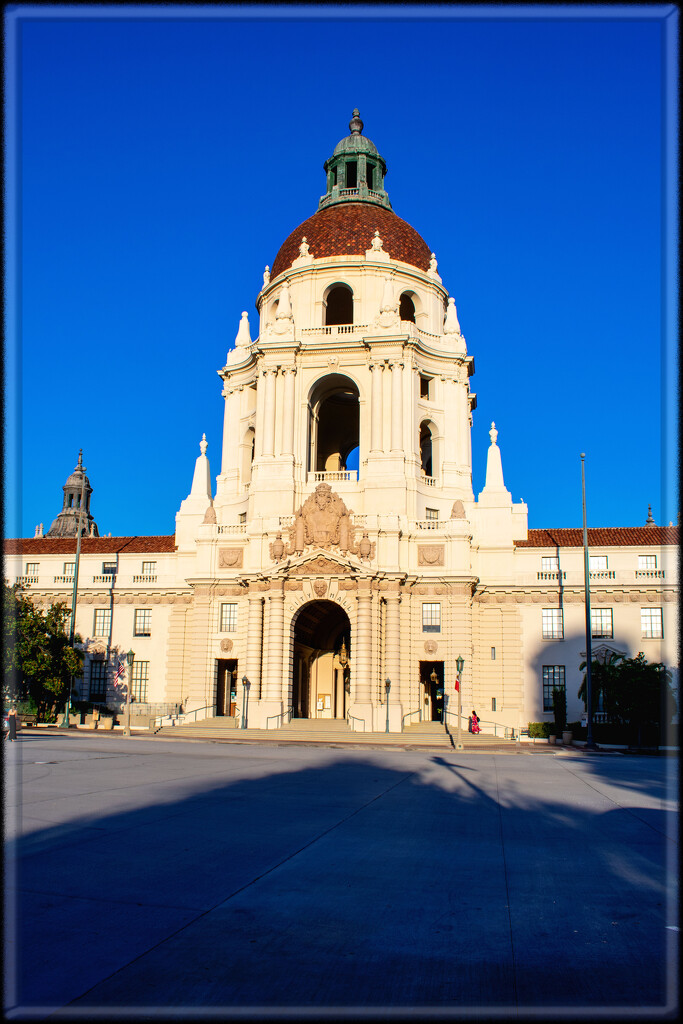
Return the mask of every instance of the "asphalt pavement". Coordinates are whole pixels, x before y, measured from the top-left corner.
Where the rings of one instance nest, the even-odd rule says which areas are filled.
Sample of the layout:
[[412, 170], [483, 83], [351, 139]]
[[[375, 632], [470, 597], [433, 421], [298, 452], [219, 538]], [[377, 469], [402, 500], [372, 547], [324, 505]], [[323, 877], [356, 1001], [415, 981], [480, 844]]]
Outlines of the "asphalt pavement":
[[675, 758], [595, 755], [566, 749], [536, 757], [483, 752], [224, 744], [26, 731], [15, 744], [4, 743], [6, 816], [5, 1014], [8, 1019], [81, 1018], [381, 1018], [582, 1017], [664, 1019], [677, 1016], [677, 766]]

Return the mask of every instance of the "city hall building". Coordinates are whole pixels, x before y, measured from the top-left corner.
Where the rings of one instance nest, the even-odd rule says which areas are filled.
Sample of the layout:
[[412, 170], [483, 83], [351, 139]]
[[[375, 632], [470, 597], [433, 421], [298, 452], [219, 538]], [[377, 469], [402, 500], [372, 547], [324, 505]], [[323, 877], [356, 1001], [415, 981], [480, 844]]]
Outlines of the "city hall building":
[[[179, 504], [173, 536], [100, 537], [90, 509], [91, 486], [80, 460], [64, 486], [63, 508], [44, 536], [5, 542], [6, 574], [40, 604], [71, 600], [79, 513], [82, 529], [76, 629], [87, 641], [80, 698], [121, 706], [115, 671], [128, 648], [135, 650], [132, 691], [138, 705], [180, 706], [202, 718], [233, 716], [255, 728], [281, 728], [292, 718], [338, 719], [342, 728], [397, 731], [420, 719], [457, 721], [457, 658], [463, 658], [461, 689], [464, 715], [476, 708], [487, 730], [494, 724], [515, 728], [552, 717], [552, 688], [565, 685], [570, 721], [583, 710], [577, 696], [586, 646], [582, 530], [574, 528], [528, 530], [526, 504], [514, 502], [505, 485], [502, 460], [506, 438], [491, 424], [484, 489], [473, 494], [470, 434], [477, 399], [471, 385], [475, 367], [433, 252], [417, 231], [393, 212], [384, 184], [386, 165], [354, 110], [349, 132], [325, 163], [326, 188], [315, 213], [292, 231], [265, 271], [252, 323], [245, 311], [222, 370], [223, 437], [210, 440], [220, 467], [214, 484], [203, 437], [188, 496]], [[650, 515], [642, 526], [589, 530], [592, 646], [599, 657], [610, 650], [677, 665], [677, 526], [656, 526]]]

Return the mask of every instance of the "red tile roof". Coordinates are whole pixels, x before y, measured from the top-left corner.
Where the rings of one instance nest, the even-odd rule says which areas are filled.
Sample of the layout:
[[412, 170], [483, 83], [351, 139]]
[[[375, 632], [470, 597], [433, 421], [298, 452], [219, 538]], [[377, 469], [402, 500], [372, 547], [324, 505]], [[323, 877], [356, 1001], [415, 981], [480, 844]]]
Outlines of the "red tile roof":
[[424, 271], [428, 270], [431, 254], [430, 249], [415, 229], [388, 209], [368, 203], [344, 202], [319, 211], [299, 225], [288, 237], [282, 245], [272, 265], [271, 280], [291, 266], [293, 260], [298, 257], [302, 236], [306, 237], [311, 257], [320, 258], [341, 255], [364, 256], [366, 251], [370, 249], [375, 230], [379, 230], [385, 252], [392, 258], [412, 265]]
[[[162, 553], [175, 551], [175, 535], [169, 536], [148, 536], [83, 538], [81, 544], [81, 554], [146, 553]], [[4, 539], [4, 555], [17, 554], [29, 555], [50, 554], [76, 554], [76, 538], [28, 538]]]
[[[644, 546], [657, 547], [667, 545], [679, 545], [679, 526], [643, 526], [639, 527], [605, 528], [588, 528], [588, 547], [627, 546]], [[583, 532], [581, 528], [562, 528], [558, 529], [529, 529], [528, 539], [514, 541], [517, 548], [531, 547], [537, 548], [578, 547], [583, 546]]]

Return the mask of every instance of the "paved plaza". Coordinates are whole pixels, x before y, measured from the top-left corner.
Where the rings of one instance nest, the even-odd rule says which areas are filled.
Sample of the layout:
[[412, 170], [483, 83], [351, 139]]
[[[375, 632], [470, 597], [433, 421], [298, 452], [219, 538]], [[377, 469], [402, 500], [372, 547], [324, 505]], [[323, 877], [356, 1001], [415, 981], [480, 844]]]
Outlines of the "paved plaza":
[[359, 749], [177, 741], [149, 738], [27, 732], [14, 744], [4, 743], [6, 816], [5, 1013], [9, 1019], [132, 1017], [216, 1018], [397, 1017], [674, 1018], [677, 1012], [677, 785], [674, 759], [559, 751], [555, 754]]

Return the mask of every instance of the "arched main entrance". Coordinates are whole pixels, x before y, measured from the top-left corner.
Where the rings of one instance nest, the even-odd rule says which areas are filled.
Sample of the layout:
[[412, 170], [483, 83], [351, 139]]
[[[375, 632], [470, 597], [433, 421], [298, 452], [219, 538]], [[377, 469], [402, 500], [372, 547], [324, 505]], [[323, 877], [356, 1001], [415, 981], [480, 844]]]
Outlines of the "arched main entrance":
[[350, 657], [350, 624], [348, 616], [340, 606], [328, 600], [311, 601], [299, 610], [294, 626], [292, 702], [293, 718], [344, 718], [348, 709], [350, 680], [348, 661]]

